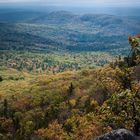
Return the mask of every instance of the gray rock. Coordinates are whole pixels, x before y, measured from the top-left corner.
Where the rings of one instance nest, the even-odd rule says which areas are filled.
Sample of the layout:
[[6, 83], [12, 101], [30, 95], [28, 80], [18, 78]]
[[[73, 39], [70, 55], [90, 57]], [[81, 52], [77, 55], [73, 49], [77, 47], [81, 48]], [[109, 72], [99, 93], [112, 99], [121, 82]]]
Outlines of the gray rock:
[[110, 132], [96, 138], [93, 140], [140, 140], [140, 137], [136, 137], [135, 134], [128, 130], [124, 129], [117, 129], [119, 130], [114, 130]]

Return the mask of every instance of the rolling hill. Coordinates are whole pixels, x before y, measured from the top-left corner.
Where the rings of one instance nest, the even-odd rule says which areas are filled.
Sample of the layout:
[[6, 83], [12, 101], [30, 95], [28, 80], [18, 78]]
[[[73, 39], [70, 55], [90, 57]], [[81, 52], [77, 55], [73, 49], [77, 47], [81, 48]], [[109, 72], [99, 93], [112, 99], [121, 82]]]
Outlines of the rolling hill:
[[[22, 12], [17, 14], [12, 15], [16, 17], [12, 23], [7, 20], [6, 23], [1, 23], [0, 30], [0, 50], [18, 50], [41, 51], [69, 51], [73, 52], [78, 51], [108, 51], [113, 52], [114, 49], [120, 53], [124, 53], [128, 45], [127, 40], [127, 36], [139, 33], [140, 29], [139, 25], [140, 21], [137, 19], [132, 19], [124, 18], [116, 16], [101, 14], [94, 14], [76, 15], [70, 12], [64, 11], [57, 11], [49, 13], [37, 13], [39, 14], [25, 12], [24, 15]], [[0, 22], [3, 22], [1, 17]], [[19, 21], [19, 17], [21, 18]]]

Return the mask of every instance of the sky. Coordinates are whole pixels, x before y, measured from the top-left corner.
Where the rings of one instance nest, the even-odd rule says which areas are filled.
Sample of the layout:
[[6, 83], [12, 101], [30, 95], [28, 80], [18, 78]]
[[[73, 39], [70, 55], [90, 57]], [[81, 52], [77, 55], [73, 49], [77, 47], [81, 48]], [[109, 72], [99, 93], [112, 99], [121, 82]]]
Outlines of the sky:
[[99, 5], [97, 4], [104, 5], [125, 5], [123, 6], [128, 5], [140, 5], [140, 0], [0, 0], [0, 4], [22, 4], [20, 3], [29, 4], [38, 4], [42, 5], [40, 4], [45, 5], [90, 5], [88, 6], [93, 5]]

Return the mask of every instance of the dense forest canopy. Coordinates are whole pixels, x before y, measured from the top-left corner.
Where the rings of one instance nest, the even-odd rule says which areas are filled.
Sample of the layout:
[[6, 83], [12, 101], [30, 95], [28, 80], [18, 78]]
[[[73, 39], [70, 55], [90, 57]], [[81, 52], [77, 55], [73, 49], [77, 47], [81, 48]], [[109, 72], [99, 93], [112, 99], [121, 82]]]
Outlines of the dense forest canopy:
[[[10, 69], [4, 68], [0, 70], [1, 75], [0, 80], [1, 81], [0, 88], [0, 138], [3, 140], [10, 140], [15, 138], [18, 140], [27, 140], [31, 139], [38, 140], [89, 140], [117, 128], [125, 128], [133, 131], [136, 135], [140, 135], [140, 86], [139, 82], [140, 78], [139, 53], [135, 53], [131, 49], [139, 49], [139, 42], [138, 37], [129, 37], [130, 48], [130, 53], [127, 58], [127, 61], [120, 59], [101, 68], [93, 69], [87, 69], [79, 71], [71, 71], [55, 74], [33, 74], [26, 72], [18, 71], [14, 69]], [[129, 63], [134, 62], [136, 63]]]

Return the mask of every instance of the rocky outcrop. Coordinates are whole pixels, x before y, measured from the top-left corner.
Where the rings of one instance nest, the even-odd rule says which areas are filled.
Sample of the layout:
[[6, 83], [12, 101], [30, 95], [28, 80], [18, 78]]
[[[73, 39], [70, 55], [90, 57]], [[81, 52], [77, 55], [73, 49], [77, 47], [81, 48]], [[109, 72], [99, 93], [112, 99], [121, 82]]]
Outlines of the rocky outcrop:
[[114, 130], [110, 132], [96, 138], [93, 140], [140, 140], [140, 137], [136, 137], [135, 134], [128, 130], [124, 129], [117, 129], [119, 130]]

